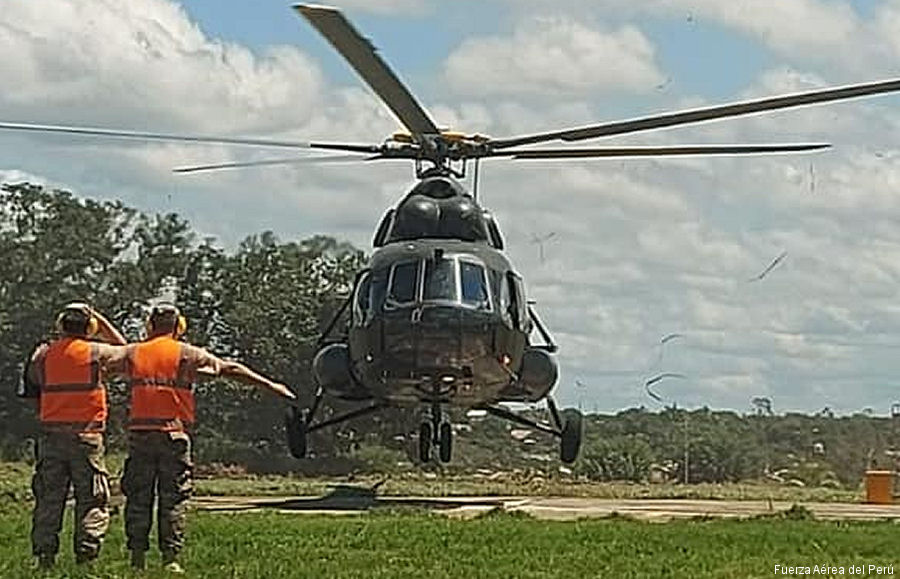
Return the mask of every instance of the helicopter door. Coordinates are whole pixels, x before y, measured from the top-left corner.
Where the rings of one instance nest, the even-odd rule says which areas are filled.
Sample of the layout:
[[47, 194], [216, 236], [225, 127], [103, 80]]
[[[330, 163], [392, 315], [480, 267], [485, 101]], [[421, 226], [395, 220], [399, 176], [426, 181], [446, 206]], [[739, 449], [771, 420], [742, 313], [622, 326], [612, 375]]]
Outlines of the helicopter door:
[[371, 313], [371, 277], [370, 272], [366, 271], [361, 274], [357, 285], [353, 302], [352, 317], [352, 322], [354, 326], [360, 327], [366, 325]]
[[521, 358], [528, 343], [528, 336], [531, 326], [528, 316], [526, 298], [524, 292], [524, 285], [520, 277], [515, 273], [511, 271], [506, 274], [506, 284], [510, 299], [508, 310], [515, 331], [511, 332], [507, 343], [508, 354], [512, 359], [513, 367], [518, 368], [521, 362]]
[[[358, 275], [352, 299], [351, 320], [351, 327], [348, 333], [348, 341], [353, 363], [363, 355], [371, 353], [376, 345], [371, 343], [372, 333], [364, 330], [371, 323], [371, 296], [372, 290], [371, 283], [372, 275], [370, 271], [365, 270]], [[374, 334], [380, 335], [380, 331]]]

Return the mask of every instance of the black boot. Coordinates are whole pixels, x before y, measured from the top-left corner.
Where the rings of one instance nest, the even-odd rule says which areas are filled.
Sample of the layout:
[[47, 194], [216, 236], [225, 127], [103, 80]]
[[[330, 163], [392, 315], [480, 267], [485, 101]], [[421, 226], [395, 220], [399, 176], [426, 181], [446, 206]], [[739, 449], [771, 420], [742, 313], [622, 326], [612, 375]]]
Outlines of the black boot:
[[55, 554], [41, 554], [37, 556], [37, 567], [39, 570], [46, 571], [51, 570], [55, 565]]
[[133, 550], [131, 553], [131, 557], [130, 562], [132, 569], [137, 570], [144, 570], [146, 565], [145, 562], [145, 551]]
[[98, 555], [97, 553], [80, 552], [76, 554], [76, 564], [81, 565], [89, 564], [96, 560]]
[[164, 570], [170, 573], [177, 574], [183, 574], [186, 572], [183, 568], [177, 561], [177, 554], [170, 551], [164, 551], [162, 554]]

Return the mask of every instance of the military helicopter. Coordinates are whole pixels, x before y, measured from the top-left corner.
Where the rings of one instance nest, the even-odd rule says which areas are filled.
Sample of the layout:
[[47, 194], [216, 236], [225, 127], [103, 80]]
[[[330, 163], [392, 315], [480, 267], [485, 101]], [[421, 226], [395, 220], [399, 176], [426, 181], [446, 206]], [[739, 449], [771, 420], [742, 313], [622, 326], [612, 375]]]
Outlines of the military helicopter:
[[[550, 392], [558, 380], [557, 346], [526, 296], [523, 281], [504, 254], [504, 241], [493, 215], [477, 201], [479, 161], [486, 158], [537, 159], [569, 159], [808, 152], [829, 147], [823, 143], [599, 147], [589, 148], [528, 148], [533, 144], [557, 141], [574, 142], [898, 91], [900, 78], [653, 115], [640, 118], [498, 139], [439, 128], [371, 45], [336, 8], [301, 4], [294, 7], [343, 57], [395, 115], [407, 131], [394, 133], [381, 144], [303, 142], [275, 139], [166, 134], [87, 127], [0, 122], [0, 129], [74, 134], [103, 137], [342, 151], [366, 162], [387, 159], [413, 160], [418, 183], [383, 217], [372, 242], [375, 249], [367, 266], [358, 275], [352, 292], [321, 337], [313, 368], [317, 389], [310, 409], [291, 408], [285, 421], [289, 447], [294, 457], [306, 457], [308, 433], [392, 406], [427, 408], [419, 430], [419, 459], [428, 463], [436, 446], [441, 462], [450, 461], [452, 452], [452, 429], [444, 414], [445, 407], [454, 406], [487, 413], [559, 437], [561, 461], [571, 464], [576, 458], [582, 441], [581, 415], [576, 412], [564, 420]], [[180, 173], [303, 162], [303, 158], [287, 158], [177, 168]], [[506, 403], [535, 403], [545, 400], [552, 422], [533, 421], [502, 406]], [[357, 409], [332, 418], [316, 421], [324, 396], [361, 403]], [[348, 308], [351, 320], [344, 335], [331, 336]], [[473, 189], [470, 194], [460, 182], [474, 162]]]

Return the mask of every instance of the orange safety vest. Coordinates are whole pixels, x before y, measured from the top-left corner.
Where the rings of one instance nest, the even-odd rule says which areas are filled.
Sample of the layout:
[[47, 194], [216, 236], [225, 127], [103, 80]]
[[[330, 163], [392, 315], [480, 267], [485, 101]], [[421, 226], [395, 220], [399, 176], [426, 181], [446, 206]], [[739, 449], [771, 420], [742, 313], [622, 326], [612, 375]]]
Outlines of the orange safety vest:
[[181, 371], [181, 343], [169, 336], [162, 336], [131, 346], [129, 356], [131, 403], [130, 407], [129, 426], [130, 430], [181, 431], [192, 426], [195, 421], [195, 404], [191, 383]]
[[41, 371], [40, 421], [45, 430], [80, 432], [104, 432], [108, 411], [106, 391], [100, 380], [100, 374], [96, 345], [79, 338], [68, 337], [57, 340], [49, 346], [41, 363], [43, 367]]

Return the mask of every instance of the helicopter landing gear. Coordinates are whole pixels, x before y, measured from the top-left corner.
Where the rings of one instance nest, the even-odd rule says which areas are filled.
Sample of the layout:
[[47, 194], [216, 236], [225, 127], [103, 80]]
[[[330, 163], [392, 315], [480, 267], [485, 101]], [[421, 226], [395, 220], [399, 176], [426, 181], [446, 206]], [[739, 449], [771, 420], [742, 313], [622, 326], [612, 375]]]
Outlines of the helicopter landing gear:
[[421, 423], [419, 431], [419, 458], [422, 463], [430, 462], [434, 445], [438, 447], [438, 456], [441, 462], [446, 463], [451, 460], [452, 450], [452, 431], [451, 424], [444, 420], [439, 403], [433, 403], [429, 418]]
[[323, 397], [323, 392], [321, 388], [316, 391], [316, 396], [310, 409], [305, 411], [293, 406], [289, 408], [285, 416], [285, 427], [289, 449], [292, 456], [299, 459], [305, 458], [308, 450], [308, 435], [315, 431], [382, 410], [388, 405], [384, 401], [377, 401], [370, 404], [331, 418], [314, 423], [314, 417], [321, 404]]
[[432, 436], [432, 431], [431, 422], [425, 421], [421, 423], [419, 431], [419, 460], [423, 463], [428, 463], [431, 459], [431, 452], [433, 443]]
[[582, 435], [582, 415], [577, 413], [568, 418], [565, 423], [562, 430], [560, 440], [560, 453], [561, 461], [566, 464], [572, 464], [576, 459], [580, 450]]
[[563, 463], [568, 464], [572, 464], [577, 458], [580, 449], [582, 438], [582, 416], [579, 411], [569, 415], [564, 423], [553, 398], [547, 397], [547, 405], [554, 423], [559, 432], [560, 442], [560, 458]]
[[287, 439], [290, 452], [293, 457], [299, 459], [305, 458], [308, 446], [308, 428], [307, 419], [304, 412], [295, 407], [291, 407], [287, 412], [285, 419], [285, 426], [287, 435]]
[[446, 463], [451, 460], [452, 448], [452, 430], [449, 422], [444, 422], [440, 425], [438, 442], [439, 450], [439, 455], [442, 462]]
[[582, 416], [580, 412], [571, 413], [564, 422], [552, 398], [548, 397], [547, 402], [553, 425], [542, 422], [538, 422], [515, 413], [506, 408], [499, 406], [489, 406], [482, 408], [492, 415], [560, 438], [560, 456], [562, 463], [571, 464], [576, 460], [580, 449], [582, 437]]

